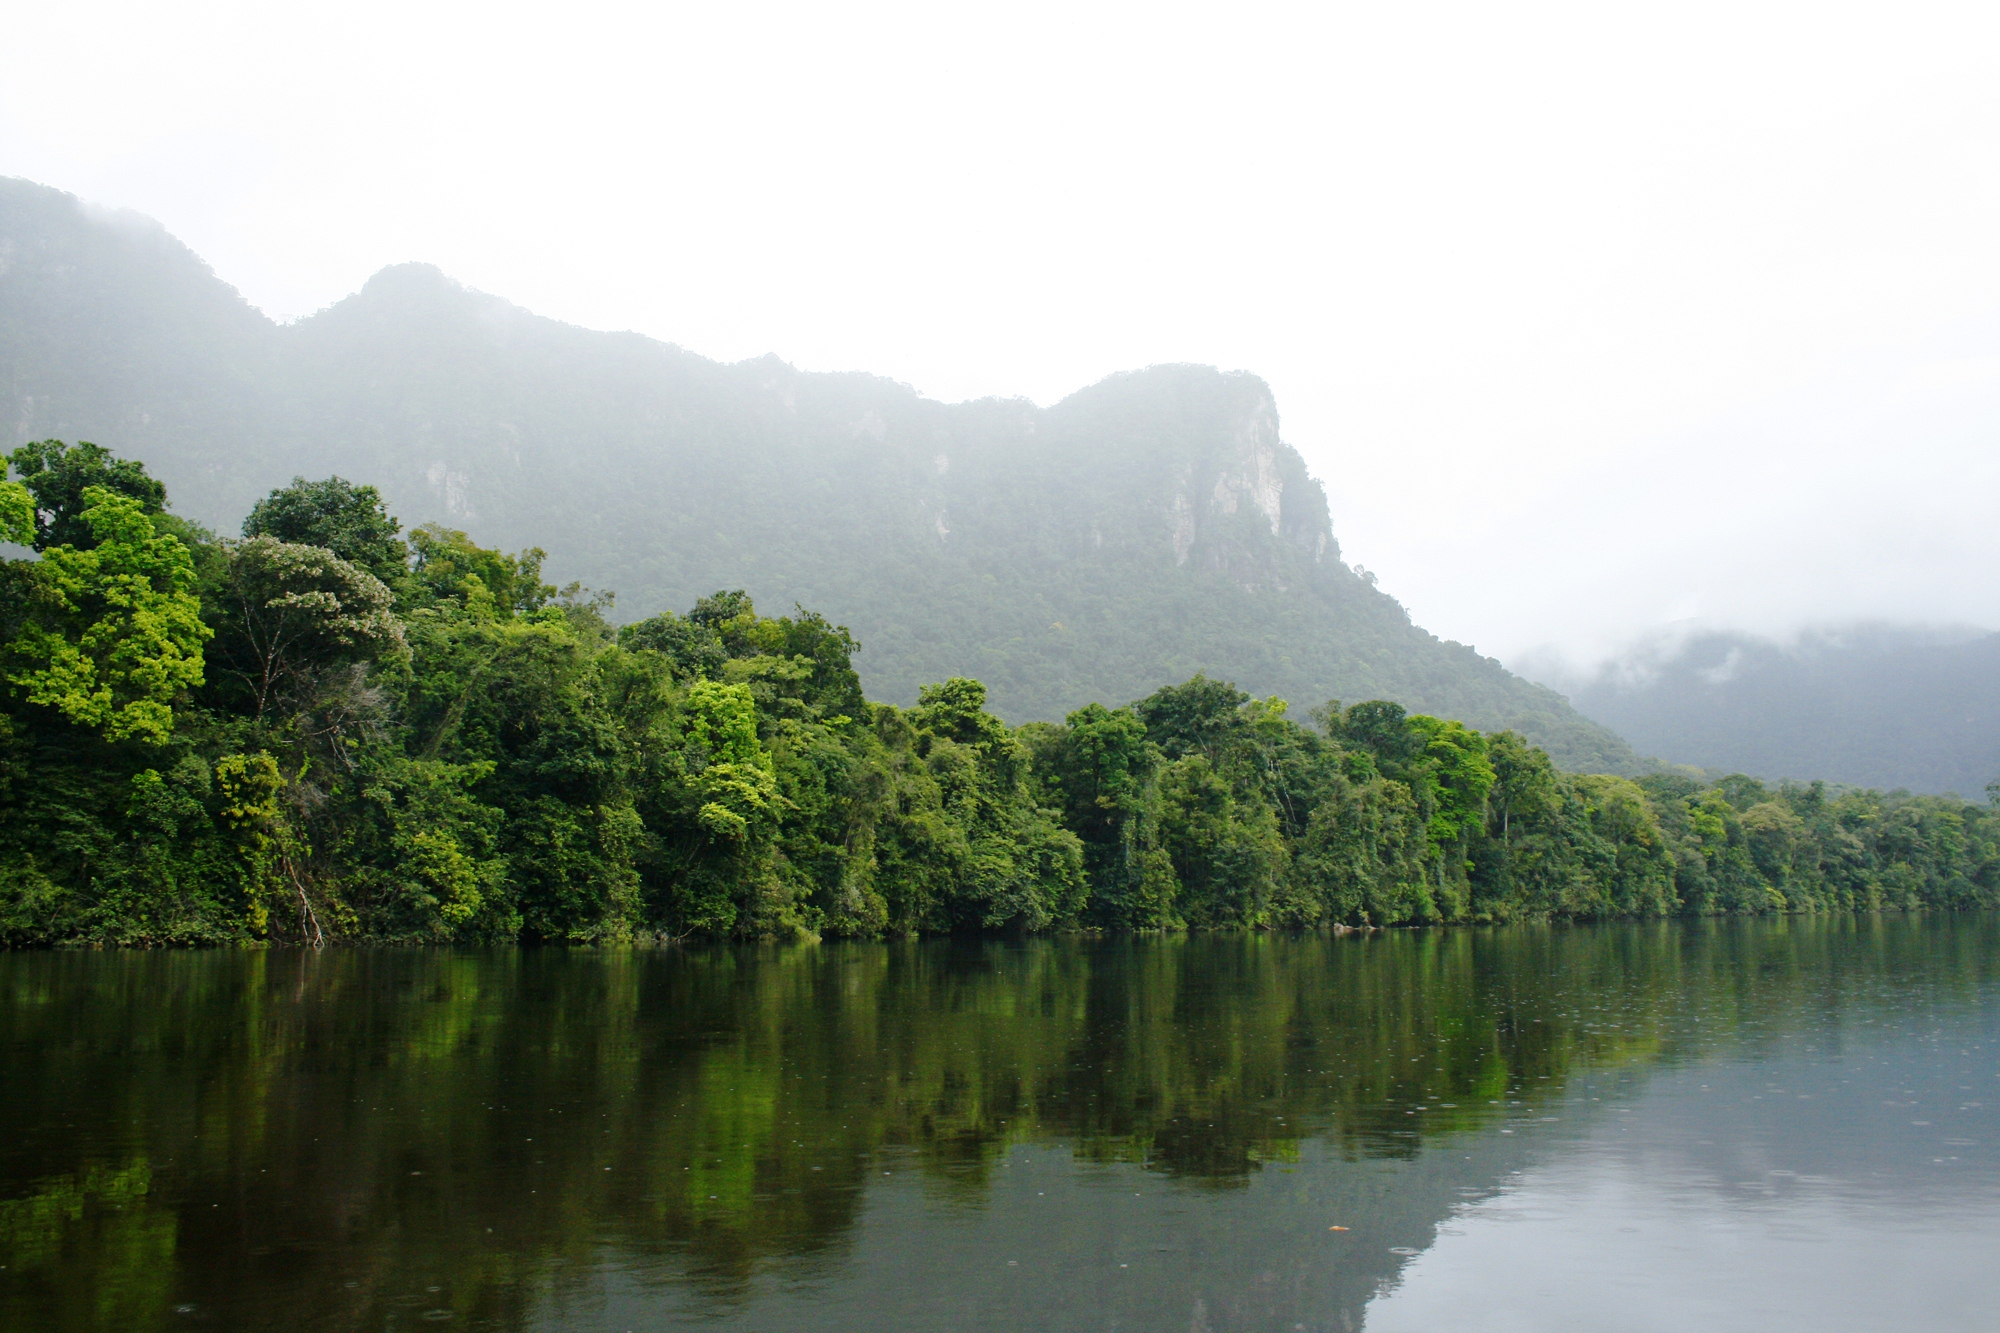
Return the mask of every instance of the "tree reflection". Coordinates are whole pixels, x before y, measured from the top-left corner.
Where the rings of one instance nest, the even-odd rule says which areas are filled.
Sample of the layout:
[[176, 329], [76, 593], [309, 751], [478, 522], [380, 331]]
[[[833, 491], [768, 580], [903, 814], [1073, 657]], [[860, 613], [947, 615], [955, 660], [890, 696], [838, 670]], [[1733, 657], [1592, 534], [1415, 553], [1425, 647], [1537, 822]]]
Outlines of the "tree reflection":
[[1579, 1070], [1676, 1061], [1700, 1042], [1758, 1043], [1921, 975], [1937, 1003], [1990, 981], [2000, 959], [1991, 918], [1847, 918], [1395, 933], [1349, 938], [1230, 935], [1106, 940], [947, 941], [642, 952], [544, 951], [14, 955], [0, 958], [0, 1327], [46, 1329], [149, 1326], [180, 1304], [226, 1302], [243, 1327], [349, 1328], [442, 1311], [479, 1326], [520, 1327], [535, 1295], [577, 1280], [607, 1248], [659, 1260], [724, 1300], [768, 1261], [837, 1257], [884, 1162], [914, 1162], [940, 1195], [976, 1207], [1011, 1146], [1053, 1143], [1088, 1161], [1130, 1164], [1193, 1187], [1228, 1190], [1317, 1140], [1353, 1160], [1409, 1158], [1441, 1138], [1475, 1135], [1559, 1092]]

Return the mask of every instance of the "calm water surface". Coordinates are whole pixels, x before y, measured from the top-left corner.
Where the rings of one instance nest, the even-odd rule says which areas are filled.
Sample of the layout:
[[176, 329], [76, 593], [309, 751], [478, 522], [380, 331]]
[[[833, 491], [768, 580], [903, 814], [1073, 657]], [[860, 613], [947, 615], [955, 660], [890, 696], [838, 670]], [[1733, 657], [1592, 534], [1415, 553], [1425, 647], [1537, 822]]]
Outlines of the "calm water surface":
[[1984, 915], [1110, 941], [944, 942], [725, 950], [0, 955], [0, 1329], [927, 1330], [1537, 1330], [1993, 1328], [2000, 1283], [2000, 918]]

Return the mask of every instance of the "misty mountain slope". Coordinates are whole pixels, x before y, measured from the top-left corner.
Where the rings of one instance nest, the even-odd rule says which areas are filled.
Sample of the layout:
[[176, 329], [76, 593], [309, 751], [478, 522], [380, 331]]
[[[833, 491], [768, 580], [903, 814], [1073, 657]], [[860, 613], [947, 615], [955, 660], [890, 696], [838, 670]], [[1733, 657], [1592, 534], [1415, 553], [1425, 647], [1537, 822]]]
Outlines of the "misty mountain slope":
[[1770, 778], [1816, 778], [1876, 788], [1958, 793], [1976, 800], [1986, 784], [2000, 778], [2000, 634], [1955, 635], [1862, 626], [1838, 633], [1818, 633], [1789, 646], [1738, 634], [1711, 634], [1611, 667], [1569, 689], [1577, 708], [1617, 729], [1640, 750], [1665, 759]]
[[20, 181], [0, 185], [0, 383], [11, 440], [84, 437], [142, 459], [170, 485], [176, 510], [230, 533], [256, 498], [295, 475], [338, 474], [379, 485], [408, 525], [438, 519], [492, 545], [546, 547], [551, 575], [617, 591], [621, 620], [679, 608], [718, 588], [744, 587], [769, 610], [799, 602], [851, 627], [866, 647], [858, 662], [873, 695], [906, 702], [922, 683], [961, 673], [987, 681], [996, 710], [1013, 721], [1056, 717], [1088, 701], [1122, 702], [1201, 670], [1303, 707], [1382, 696], [1484, 728], [1516, 727], [1574, 769], [1625, 771], [1636, 761], [1616, 735], [1490, 659], [1413, 627], [1402, 607], [1341, 561], [1322, 489], [1280, 435], [1276, 404], [1260, 379], [1188, 365], [1119, 374], [1045, 409], [1018, 399], [941, 404], [875, 375], [803, 373], [772, 357], [725, 365], [639, 335], [580, 330], [461, 287], [425, 264], [389, 267], [329, 310], [284, 327], [266, 320], [154, 223], [89, 213], [68, 196]]
[[0, 390], [12, 392], [6, 433], [24, 440], [50, 423], [142, 458], [171, 451], [184, 477], [225, 471], [244, 441], [267, 438], [272, 422], [264, 416], [280, 331], [155, 222], [134, 213], [86, 211], [68, 194], [0, 179]]

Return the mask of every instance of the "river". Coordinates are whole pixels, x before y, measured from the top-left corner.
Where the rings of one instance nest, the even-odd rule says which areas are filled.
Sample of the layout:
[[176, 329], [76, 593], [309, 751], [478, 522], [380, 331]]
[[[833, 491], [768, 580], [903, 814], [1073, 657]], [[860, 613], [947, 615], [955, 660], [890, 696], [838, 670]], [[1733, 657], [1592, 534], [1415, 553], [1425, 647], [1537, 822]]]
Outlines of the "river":
[[1371, 935], [962, 940], [645, 950], [74, 952], [0, 954], [0, 1330], [166, 1329], [841, 1330], [1577, 1330], [1988, 1328], [2000, 1293], [2000, 916], [1938, 914], [1384, 932]]

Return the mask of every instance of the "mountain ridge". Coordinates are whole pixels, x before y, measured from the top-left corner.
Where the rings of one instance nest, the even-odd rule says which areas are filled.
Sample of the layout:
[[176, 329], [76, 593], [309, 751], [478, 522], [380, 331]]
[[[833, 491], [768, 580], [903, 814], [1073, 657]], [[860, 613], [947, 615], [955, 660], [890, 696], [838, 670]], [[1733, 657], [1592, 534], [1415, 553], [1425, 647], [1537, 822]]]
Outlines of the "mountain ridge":
[[1645, 750], [1715, 771], [1736, 771], [1769, 780], [1825, 780], [1848, 785], [1978, 797], [1989, 782], [2000, 780], [2000, 632], [1861, 624], [1806, 632], [1788, 643], [1740, 633], [1710, 632], [1644, 647], [1584, 678], [1556, 678], [1579, 709], [1615, 728]]
[[100, 225], [69, 195], [21, 182], [0, 182], [0, 345], [14, 438], [89, 438], [144, 461], [172, 487], [177, 510], [227, 533], [260, 495], [298, 475], [339, 474], [378, 485], [408, 524], [439, 520], [490, 543], [548, 548], [551, 573], [618, 591], [620, 619], [680, 608], [718, 587], [744, 587], [761, 601], [811, 606], [852, 627], [867, 649], [858, 660], [871, 692], [902, 702], [923, 682], [957, 674], [986, 680], [997, 711], [1015, 721], [1054, 718], [1093, 699], [1115, 704], [1201, 670], [1301, 705], [1381, 696], [1488, 729], [1513, 726], [1572, 768], [1630, 772], [1639, 762], [1613, 733], [1491, 659], [1414, 627], [1401, 606], [1342, 561], [1322, 486], [1280, 434], [1276, 399], [1256, 375], [1177, 364], [1118, 373], [1046, 407], [1003, 397], [944, 404], [879, 375], [800, 371], [773, 355], [727, 364], [637, 333], [584, 330], [462, 286], [428, 263], [391, 265], [327, 309], [282, 326], [262, 315], [162, 228]]

